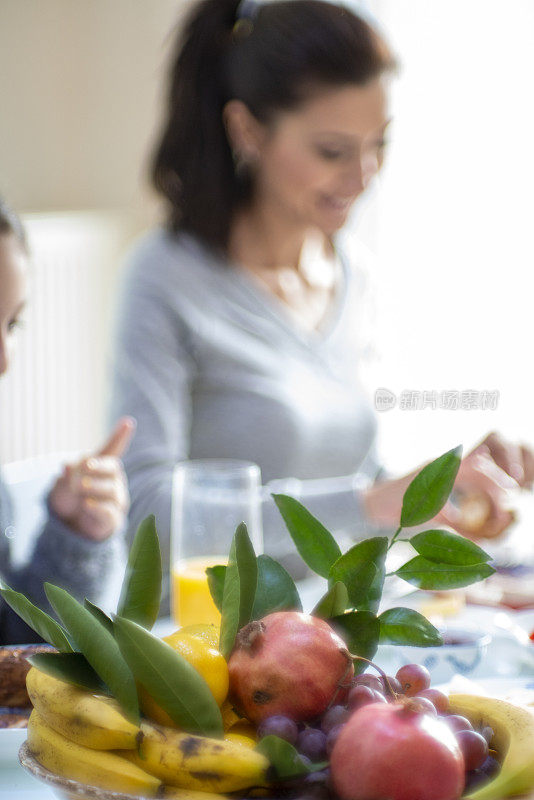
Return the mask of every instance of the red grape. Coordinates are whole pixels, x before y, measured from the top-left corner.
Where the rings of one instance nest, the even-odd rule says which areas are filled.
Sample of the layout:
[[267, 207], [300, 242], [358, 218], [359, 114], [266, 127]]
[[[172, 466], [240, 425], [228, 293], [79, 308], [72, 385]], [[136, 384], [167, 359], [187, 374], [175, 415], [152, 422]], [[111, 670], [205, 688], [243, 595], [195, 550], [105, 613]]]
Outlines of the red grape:
[[348, 702], [349, 709], [354, 710], [364, 705], [374, 702], [376, 699], [372, 689], [364, 685], [356, 685], [349, 691]]
[[451, 727], [454, 732], [465, 730], [473, 730], [473, 727], [467, 718], [459, 715], [448, 715], [444, 717], [445, 722]]
[[449, 701], [446, 694], [436, 689], [429, 688], [418, 693], [417, 697], [424, 697], [430, 700], [434, 705], [438, 713], [445, 714], [449, 709]]
[[428, 698], [418, 695], [412, 698], [413, 702], [416, 703], [418, 709], [424, 713], [433, 715], [437, 717], [437, 712], [436, 708], [432, 702]]
[[431, 681], [430, 674], [424, 666], [415, 664], [408, 664], [400, 668], [396, 674], [396, 678], [400, 683], [405, 694], [409, 697], [413, 696], [418, 693], [429, 688]]
[[383, 686], [380, 679], [375, 675], [365, 673], [355, 677], [352, 682], [353, 686], [358, 685], [363, 685], [375, 690], [383, 691]]

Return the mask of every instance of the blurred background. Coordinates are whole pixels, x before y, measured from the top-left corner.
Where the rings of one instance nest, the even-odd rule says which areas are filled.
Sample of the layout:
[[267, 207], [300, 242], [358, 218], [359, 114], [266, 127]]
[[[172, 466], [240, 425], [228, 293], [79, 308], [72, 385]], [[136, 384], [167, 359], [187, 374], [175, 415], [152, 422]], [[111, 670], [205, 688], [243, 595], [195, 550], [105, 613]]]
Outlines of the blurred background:
[[[534, 216], [534, 110], [531, 81], [534, 70], [534, 2], [528, 0], [371, 0], [356, 5], [379, 20], [400, 60], [401, 70], [393, 88], [393, 123], [387, 160], [378, 184], [354, 211], [351, 226], [376, 256], [370, 332], [374, 348], [365, 369], [369, 393], [394, 396], [394, 408], [380, 413], [382, 454], [391, 471], [408, 468], [460, 442], [470, 447], [491, 428], [532, 443], [532, 220]], [[164, 79], [173, 31], [190, 4], [184, 0], [0, 0], [0, 192], [22, 213], [29, 230], [33, 256], [32, 295], [12, 372], [0, 384], [0, 460], [4, 463], [40, 454], [93, 447], [107, 428], [105, 414], [114, 295], [123, 256], [134, 239], [159, 219], [159, 209], [146, 181], [148, 156], [159, 125]], [[445, 395], [453, 408], [439, 408]]]

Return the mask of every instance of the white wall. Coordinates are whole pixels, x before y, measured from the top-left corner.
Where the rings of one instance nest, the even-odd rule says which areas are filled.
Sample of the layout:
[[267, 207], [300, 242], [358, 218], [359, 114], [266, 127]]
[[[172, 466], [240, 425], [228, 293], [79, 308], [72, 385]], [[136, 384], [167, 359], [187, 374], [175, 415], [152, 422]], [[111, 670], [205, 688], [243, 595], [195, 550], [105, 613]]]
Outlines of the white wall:
[[187, 6], [185, 0], [0, 0], [0, 189], [20, 211], [37, 211], [117, 208], [145, 211], [148, 198], [143, 178], [148, 143], [157, 125], [170, 31]]

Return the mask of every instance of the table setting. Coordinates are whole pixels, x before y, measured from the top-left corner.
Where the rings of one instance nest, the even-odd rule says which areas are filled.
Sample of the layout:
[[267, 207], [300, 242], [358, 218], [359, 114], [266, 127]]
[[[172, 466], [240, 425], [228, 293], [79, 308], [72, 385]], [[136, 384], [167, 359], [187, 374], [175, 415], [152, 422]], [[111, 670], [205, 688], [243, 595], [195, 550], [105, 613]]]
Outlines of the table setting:
[[[421, 529], [447, 497], [457, 468], [457, 455], [452, 451], [428, 466], [422, 493], [415, 478], [405, 495], [399, 528], [392, 538], [370, 537], [342, 552], [332, 535], [295, 499], [279, 494], [274, 499], [298, 551], [310, 570], [310, 577], [295, 583], [277, 561], [263, 554], [255, 500], [260, 478], [246, 465], [234, 464], [230, 482], [216, 464], [209, 479], [189, 465], [177, 471], [171, 552], [172, 617], [159, 617], [162, 571], [158, 539], [153, 517], [143, 522], [132, 545], [116, 615], [77, 601], [59, 587], [44, 585], [60, 624], [38, 610], [25, 598], [2, 584], [1, 596], [51, 644], [50, 651], [31, 655], [27, 686], [33, 708], [28, 729], [0, 729], [0, 800], [72, 797], [111, 798], [157, 796], [189, 798], [230, 793], [254, 798], [254, 786], [270, 787], [266, 796], [293, 798], [315, 778], [314, 797], [349, 797], [354, 781], [343, 764], [357, 762], [360, 753], [349, 736], [368, 715], [370, 731], [382, 715], [395, 730], [409, 718], [410, 734], [425, 753], [429, 738], [424, 725], [441, 725], [443, 767], [438, 783], [455, 780], [442, 797], [479, 796], [496, 797], [529, 793], [534, 779], [515, 763], [525, 757], [525, 746], [514, 743], [513, 728], [534, 733], [534, 606], [511, 607], [493, 599], [486, 606], [471, 588], [498, 575], [500, 562], [510, 571], [510, 541], [501, 542], [490, 553], [453, 532]], [[97, 704], [91, 713], [110, 715], [130, 732], [117, 742], [109, 732], [78, 730], [67, 710]], [[167, 760], [194, 741], [194, 751], [225, 766], [218, 780], [194, 777], [205, 772], [167, 767]], [[220, 477], [239, 500], [236, 519], [231, 522]], [[264, 668], [269, 671], [268, 686], [279, 686], [274, 695], [261, 688]], [[484, 738], [484, 757], [471, 756], [472, 746]], [[517, 527], [510, 533], [524, 544], [528, 536]], [[529, 569], [528, 556], [521, 554], [522, 571]], [[278, 720], [296, 732], [285, 735]], [[492, 784], [503, 794], [490, 794]], [[201, 499], [207, 489], [211, 502]]]

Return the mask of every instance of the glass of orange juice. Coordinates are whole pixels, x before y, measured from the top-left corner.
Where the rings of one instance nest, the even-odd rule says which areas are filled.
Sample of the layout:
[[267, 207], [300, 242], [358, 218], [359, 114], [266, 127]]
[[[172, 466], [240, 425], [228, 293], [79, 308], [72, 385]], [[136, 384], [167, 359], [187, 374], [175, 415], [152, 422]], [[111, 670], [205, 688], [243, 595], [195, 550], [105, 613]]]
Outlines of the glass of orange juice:
[[226, 564], [234, 532], [239, 523], [245, 522], [256, 553], [261, 553], [263, 546], [261, 516], [261, 476], [259, 467], [251, 462], [228, 459], [208, 459], [181, 462], [176, 465], [173, 478], [171, 547], [171, 571], [172, 613], [175, 623], [181, 626], [208, 623], [220, 624], [220, 614], [211, 597], [205, 571], [207, 567]]

